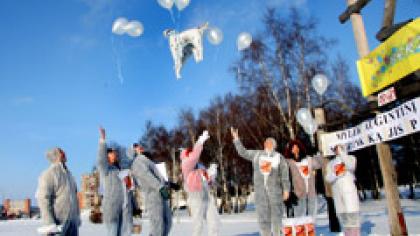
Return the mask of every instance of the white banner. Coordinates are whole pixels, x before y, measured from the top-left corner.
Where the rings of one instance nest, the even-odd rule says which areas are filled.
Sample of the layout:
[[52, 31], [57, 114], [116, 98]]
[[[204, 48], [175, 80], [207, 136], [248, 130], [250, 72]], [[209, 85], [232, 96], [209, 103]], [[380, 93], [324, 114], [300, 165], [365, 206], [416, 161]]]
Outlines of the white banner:
[[353, 151], [379, 143], [395, 139], [420, 131], [420, 96], [403, 104], [389, 111], [375, 115], [376, 117], [363, 122], [356, 126], [348, 129], [329, 133], [321, 134], [320, 139], [324, 156], [334, 155], [333, 149], [336, 144], [344, 144], [349, 152]]

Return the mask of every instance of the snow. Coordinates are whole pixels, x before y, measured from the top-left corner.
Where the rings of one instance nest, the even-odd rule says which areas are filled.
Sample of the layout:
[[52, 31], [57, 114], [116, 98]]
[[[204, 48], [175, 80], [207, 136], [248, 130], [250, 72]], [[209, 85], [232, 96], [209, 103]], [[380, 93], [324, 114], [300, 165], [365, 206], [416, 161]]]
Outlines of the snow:
[[[387, 235], [389, 231], [389, 225], [386, 213], [386, 202], [384, 199], [377, 201], [369, 200], [361, 204], [362, 218], [362, 235]], [[258, 225], [254, 209], [241, 214], [222, 215], [221, 236], [258, 236]], [[40, 220], [28, 219], [22, 220], [0, 221], [0, 235], [4, 236], [31, 235], [37, 235], [36, 230], [41, 224]], [[403, 208], [409, 235], [420, 235], [420, 200], [413, 200], [403, 199], [401, 202]], [[171, 235], [190, 235], [192, 231], [192, 224], [190, 219], [184, 211], [174, 216], [174, 222]], [[82, 215], [83, 223], [80, 229], [80, 235], [106, 235], [105, 226], [101, 224], [93, 224], [88, 221], [86, 213]], [[321, 211], [317, 218], [317, 235], [331, 236], [336, 234], [329, 233], [328, 221], [328, 217], [325, 211], [325, 204], [321, 200], [319, 204]], [[141, 220], [142, 226], [144, 227], [142, 235], [146, 235], [145, 232], [148, 232], [147, 225], [147, 220]]]

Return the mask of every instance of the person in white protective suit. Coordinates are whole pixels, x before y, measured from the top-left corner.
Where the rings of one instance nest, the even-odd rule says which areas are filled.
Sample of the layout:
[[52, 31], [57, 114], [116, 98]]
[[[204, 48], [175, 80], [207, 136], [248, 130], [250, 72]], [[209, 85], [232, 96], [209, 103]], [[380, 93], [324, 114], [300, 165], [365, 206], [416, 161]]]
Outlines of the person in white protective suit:
[[344, 146], [338, 144], [334, 149], [336, 155], [328, 164], [326, 170], [326, 176], [325, 178], [327, 182], [331, 183], [335, 208], [341, 224], [344, 229], [344, 234], [347, 236], [356, 236], [360, 235], [360, 231], [359, 200], [357, 190], [355, 183], [355, 178], [354, 174], [356, 166], [356, 158], [353, 156], [346, 153]]
[[46, 156], [51, 163], [48, 169], [43, 172], [40, 176], [36, 196], [40, 210], [42, 220], [45, 225], [37, 229], [39, 234], [46, 235], [53, 235], [74, 236], [78, 236], [78, 228], [81, 224], [79, 206], [77, 196], [77, 186], [73, 176], [66, 166], [67, 159], [64, 151], [59, 148], [53, 148], [47, 152]]
[[172, 226], [172, 213], [169, 204], [171, 183], [167, 182], [157, 168], [154, 162], [144, 155], [139, 146], [137, 146], [131, 169], [135, 182], [140, 186], [143, 196], [144, 201], [145, 199], [146, 210], [149, 217], [149, 236], [168, 236]]
[[260, 235], [265, 236], [272, 236], [270, 235], [279, 236], [281, 233], [282, 225], [282, 221], [284, 213], [284, 202], [289, 198], [290, 190], [289, 168], [286, 160], [281, 154], [275, 151], [277, 144], [274, 138], [267, 138], [264, 143], [264, 150], [249, 150], [245, 148], [240, 140], [237, 129], [231, 128], [231, 132], [236, 150], [241, 157], [252, 162], [253, 166], [253, 181], [255, 192], [255, 203], [260, 231]]
[[122, 166], [123, 161], [121, 154], [115, 149], [107, 147], [106, 140], [105, 130], [100, 127], [100, 133], [99, 148], [97, 160], [97, 167], [100, 174], [101, 184], [103, 184], [104, 192], [103, 204], [102, 205], [104, 223], [107, 229], [108, 236], [126, 236], [131, 235], [132, 231], [133, 218], [132, 217], [132, 193], [134, 182], [131, 177], [128, 168], [131, 166]]
[[216, 206], [216, 202], [210, 192], [210, 186], [215, 180], [216, 170], [207, 170], [203, 164], [199, 163], [200, 157], [203, 147], [204, 142], [209, 138], [208, 131], [204, 131], [192, 149], [186, 149], [181, 152], [181, 166], [184, 182], [184, 188], [188, 194], [188, 205], [192, 215], [193, 221], [193, 236], [201, 236], [203, 230], [204, 222], [207, 221], [208, 236], [219, 236], [219, 229], [220, 221]]

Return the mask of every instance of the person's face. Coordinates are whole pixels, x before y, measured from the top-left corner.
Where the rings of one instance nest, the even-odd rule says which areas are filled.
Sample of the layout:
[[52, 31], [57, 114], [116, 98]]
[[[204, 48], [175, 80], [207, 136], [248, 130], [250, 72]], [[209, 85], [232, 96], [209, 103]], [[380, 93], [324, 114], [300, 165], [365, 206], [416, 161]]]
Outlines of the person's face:
[[108, 153], [108, 160], [109, 164], [114, 165], [118, 160], [118, 155], [116, 151], [115, 150]]
[[274, 148], [274, 145], [272, 141], [270, 140], [266, 140], [264, 143], [264, 149], [267, 151], [272, 152]]
[[291, 152], [292, 152], [295, 158], [299, 156], [299, 152], [300, 152], [298, 145], [293, 145]]
[[138, 146], [135, 146], [137, 147], [134, 147], [134, 150], [136, 154], [141, 154], [145, 151], [144, 150], [142, 147]]
[[66, 155], [64, 151], [62, 149], [58, 149], [60, 155], [59, 156], [58, 161], [64, 163], [67, 161]]
[[341, 146], [337, 146], [335, 149], [335, 153], [336, 155], [340, 155], [344, 153], [344, 148]]

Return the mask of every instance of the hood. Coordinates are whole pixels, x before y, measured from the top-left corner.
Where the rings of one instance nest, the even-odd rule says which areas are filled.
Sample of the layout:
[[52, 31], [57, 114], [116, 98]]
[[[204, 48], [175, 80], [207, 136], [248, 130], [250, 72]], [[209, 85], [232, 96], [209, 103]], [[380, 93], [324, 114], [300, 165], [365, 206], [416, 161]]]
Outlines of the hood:
[[56, 161], [60, 156], [60, 152], [58, 147], [55, 147], [51, 149], [46, 152], [46, 156], [47, 160], [51, 163], [55, 163]]
[[189, 157], [189, 153], [190, 154], [192, 150], [189, 148], [185, 149], [184, 148], [181, 152], [180, 157], [181, 161]]
[[121, 169], [126, 169], [130, 168], [135, 156], [134, 153], [122, 145], [114, 141], [111, 141], [106, 147], [115, 150], [118, 154], [118, 162]]

